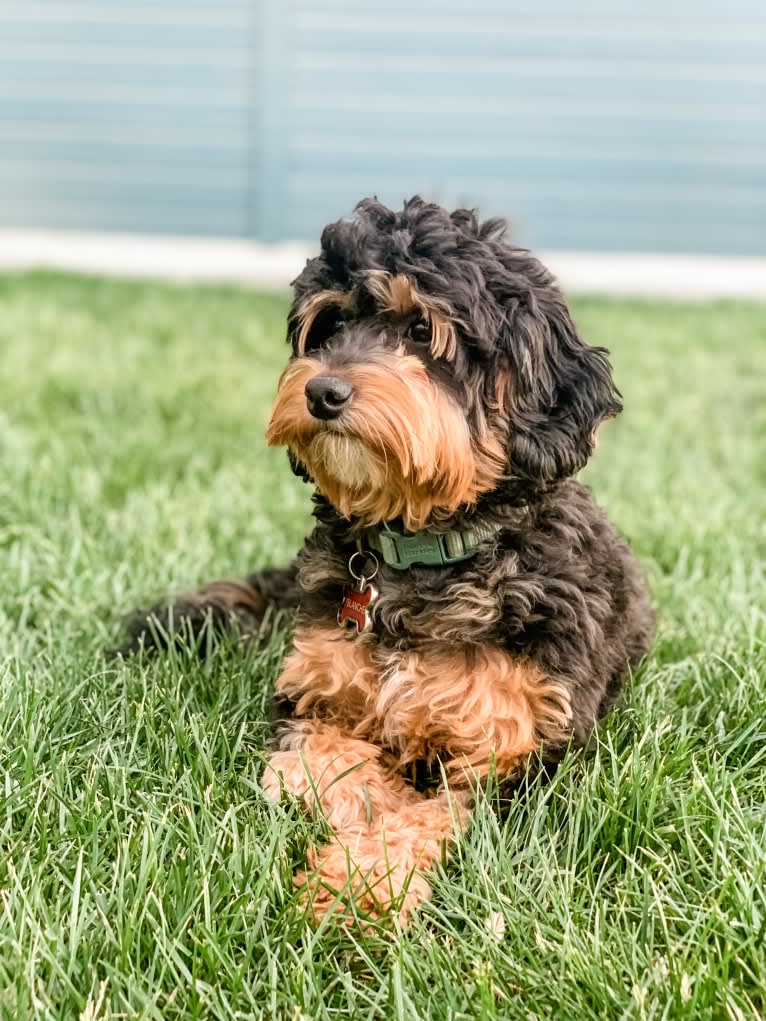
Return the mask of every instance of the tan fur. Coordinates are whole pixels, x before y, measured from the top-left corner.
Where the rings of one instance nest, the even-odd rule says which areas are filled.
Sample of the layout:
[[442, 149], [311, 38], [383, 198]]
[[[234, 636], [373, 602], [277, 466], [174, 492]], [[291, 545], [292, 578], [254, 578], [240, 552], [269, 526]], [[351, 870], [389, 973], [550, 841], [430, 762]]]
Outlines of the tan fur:
[[330, 843], [310, 851], [308, 858], [311, 871], [296, 874], [295, 880], [305, 904], [317, 920], [334, 909], [346, 914], [352, 902], [364, 921], [397, 914], [403, 925], [416, 907], [430, 896], [431, 889], [424, 873], [432, 869], [467, 824], [469, 811], [456, 800], [442, 795], [433, 799], [420, 801], [392, 813], [386, 813], [370, 826], [357, 825], [336, 833]]
[[375, 708], [382, 725], [381, 741], [397, 745], [401, 764], [422, 759], [430, 762], [437, 754], [445, 763], [447, 772], [453, 782], [467, 772], [467, 779], [484, 779], [493, 767], [501, 777], [515, 776], [545, 739], [562, 740], [569, 721], [569, 705], [564, 689], [548, 682], [529, 661], [515, 660], [500, 649], [484, 648], [470, 658], [464, 653], [429, 655], [427, 659], [413, 653], [393, 658], [383, 677]]
[[[395, 909], [403, 920], [431, 890], [423, 874], [437, 859], [445, 842], [454, 837], [455, 825], [445, 792], [429, 800], [403, 780], [412, 762], [442, 760], [453, 795], [462, 788], [468, 793], [494, 770], [500, 778], [513, 777], [545, 742], [566, 741], [570, 720], [568, 696], [564, 688], [548, 680], [533, 663], [496, 648], [423, 654], [378, 648], [370, 636], [352, 637], [337, 628], [301, 628], [296, 634], [292, 651], [277, 682], [276, 693], [295, 702], [295, 718], [271, 758], [263, 783], [270, 797], [278, 797], [282, 785], [304, 799], [308, 808], [322, 811], [336, 831], [331, 843], [309, 857], [315, 875], [301, 874], [295, 878], [316, 915], [322, 915], [346, 895], [371, 917]], [[467, 823], [467, 803], [460, 799], [459, 825]]]
[[[409, 278], [403, 275], [392, 275], [384, 271], [370, 271], [365, 278], [365, 288], [378, 303], [381, 311], [401, 316], [416, 312], [432, 326], [431, 352], [435, 357], [454, 358], [457, 345], [455, 327], [451, 320], [448, 305], [423, 294]], [[302, 303], [297, 311], [294, 324], [298, 354], [303, 355], [309, 331], [318, 313], [324, 309], [336, 307], [340, 313], [353, 311], [357, 305], [358, 296], [355, 291], [325, 290], [312, 295]]]
[[459, 779], [467, 768], [471, 776], [486, 777], [493, 767], [503, 777], [515, 774], [544, 742], [561, 743], [567, 739], [570, 716], [568, 695], [563, 686], [550, 682], [531, 661], [517, 658], [498, 648], [424, 655], [394, 651], [380, 652], [365, 641], [345, 638], [345, 632], [328, 629], [297, 632], [293, 650], [277, 683], [277, 692], [296, 701], [296, 716], [314, 716], [334, 722], [356, 738], [381, 744], [395, 755], [400, 769], [417, 760], [442, 759], [449, 774]]
[[356, 638], [337, 626], [326, 628], [300, 629], [296, 631], [291, 652], [285, 661], [282, 672], [277, 681], [275, 691], [277, 695], [284, 695], [296, 702], [296, 717], [320, 718], [340, 727], [349, 735], [353, 735], [358, 719], [365, 716], [378, 684], [378, 671], [371, 658], [369, 645], [364, 638]]
[[507, 366], [503, 366], [498, 369], [495, 384], [494, 408], [503, 419], [508, 413], [512, 395], [512, 378], [510, 370]]
[[436, 357], [454, 358], [457, 344], [454, 324], [451, 322], [448, 305], [423, 294], [409, 278], [403, 275], [392, 275], [384, 271], [370, 271], [365, 278], [367, 289], [378, 302], [382, 310], [399, 315], [407, 315], [415, 311], [426, 321], [430, 323], [432, 328], [431, 353]]
[[[266, 438], [271, 445], [287, 444], [306, 467], [325, 496], [346, 516], [355, 516], [369, 524], [401, 517], [406, 527], [415, 530], [451, 514], [460, 506], [473, 505], [481, 494], [494, 488], [503, 470], [505, 456], [500, 441], [488, 428], [479, 443], [473, 444], [464, 414], [449, 396], [430, 379], [419, 358], [393, 352], [389, 357], [371, 363], [351, 364], [333, 372], [354, 386], [354, 394], [342, 420], [334, 420], [329, 426], [312, 418], [306, 405], [305, 386], [312, 377], [330, 371], [316, 359], [295, 359], [282, 375]], [[348, 463], [353, 456], [359, 463]]]
[[392, 767], [392, 761], [378, 746], [344, 735], [339, 728], [313, 719], [298, 724], [291, 732], [290, 740], [271, 756], [262, 780], [263, 791], [274, 801], [279, 801], [283, 788], [303, 800], [306, 808], [321, 815], [337, 830], [357, 824], [370, 822], [385, 812], [393, 812], [417, 800], [419, 796]]
[[319, 312], [328, 308], [337, 308], [339, 313], [351, 311], [355, 304], [353, 293], [337, 290], [327, 290], [315, 293], [303, 302], [298, 311], [294, 325], [297, 332], [297, 347], [300, 354], [305, 352], [306, 340], [312, 325]]

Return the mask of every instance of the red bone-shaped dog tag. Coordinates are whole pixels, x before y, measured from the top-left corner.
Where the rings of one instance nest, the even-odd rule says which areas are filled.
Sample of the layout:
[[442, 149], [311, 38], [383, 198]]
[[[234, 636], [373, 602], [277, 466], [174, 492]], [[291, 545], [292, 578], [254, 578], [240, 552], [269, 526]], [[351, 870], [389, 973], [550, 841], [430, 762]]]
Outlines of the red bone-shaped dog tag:
[[342, 603], [337, 615], [338, 624], [347, 627], [354, 627], [358, 633], [366, 631], [371, 627], [371, 616], [369, 608], [377, 596], [377, 590], [368, 582], [364, 582], [364, 587], [357, 588], [350, 586], [344, 587], [344, 594]]
[[[373, 553], [363, 553], [361, 548], [351, 556], [348, 565], [349, 572], [358, 585], [353, 586], [345, 586], [343, 598], [337, 617], [338, 624], [343, 627], [353, 627], [358, 634], [370, 629], [372, 625], [370, 610], [371, 605], [377, 597], [379, 591], [369, 582], [377, 573], [379, 565], [377, 559]], [[355, 571], [354, 566], [357, 557], [361, 558], [363, 564], [370, 560], [374, 563], [374, 569], [369, 576]]]

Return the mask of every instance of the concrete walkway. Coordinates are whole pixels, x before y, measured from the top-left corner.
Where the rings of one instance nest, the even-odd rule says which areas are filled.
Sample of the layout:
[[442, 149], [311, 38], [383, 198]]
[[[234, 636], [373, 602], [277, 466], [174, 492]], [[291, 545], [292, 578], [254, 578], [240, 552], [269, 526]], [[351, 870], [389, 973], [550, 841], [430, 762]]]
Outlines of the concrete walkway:
[[[314, 244], [295, 242], [267, 245], [247, 240], [57, 232], [0, 229], [0, 271], [44, 267], [115, 276], [163, 278], [180, 281], [229, 281], [267, 289], [285, 289], [317, 249]], [[723, 298], [744, 298], [766, 301], [766, 258], [543, 251], [539, 255], [558, 277], [566, 292], [659, 297], [693, 301]]]

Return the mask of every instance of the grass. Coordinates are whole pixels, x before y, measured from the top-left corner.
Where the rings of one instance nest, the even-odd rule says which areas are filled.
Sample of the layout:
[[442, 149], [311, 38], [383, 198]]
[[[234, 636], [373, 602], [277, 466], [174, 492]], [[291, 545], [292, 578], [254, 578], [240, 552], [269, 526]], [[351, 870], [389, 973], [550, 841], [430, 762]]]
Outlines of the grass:
[[603, 430], [601, 449], [585, 477], [644, 562], [659, 615], [657, 644], [588, 756], [572, 756], [550, 787], [535, 787], [502, 825], [484, 805], [453, 862], [436, 877], [434, 897], [405, 934], [308, 929], [292, 897], [291, 874], [313, 832], [297, 812], [271, 808], [258, 793], [266, 700], [285, 648], [285, 636], [247, 655], [226, 647], [202, 665], [181, 652], [153, 661], [109, 662], [102, 651], [117, 639], [120, 614], [148, 598], [224, 574], [288, 559], [308, 527], [308, 490], [290, 474], [283, 452], [266, 450], [262, 436], [283, 350], [284, 299], [224, 288], [187, 288], [35, 274], [0, 278], [0, 1014], [8, 1019], [434, 1019], [748, 1019], [762, 1016], [766, 994], [766, 557], [766, 308], [733, 303], [690, 306], [595, 299], [578, 299], [574, 310], [586, 336], [610, 347], [628, 411]]

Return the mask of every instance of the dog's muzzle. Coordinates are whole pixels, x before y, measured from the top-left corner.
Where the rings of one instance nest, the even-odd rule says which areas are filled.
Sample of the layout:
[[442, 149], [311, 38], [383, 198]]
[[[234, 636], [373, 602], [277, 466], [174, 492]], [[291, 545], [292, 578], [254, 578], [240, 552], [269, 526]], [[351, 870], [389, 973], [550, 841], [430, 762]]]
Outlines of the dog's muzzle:
[[318, 375], [309, 380], [305, 387], [308, 410], [313, 417], [322, 420], [329, 420], [337, 418], [343, 410], [353, 391], [351, 384], [344, 380], [334, 376]]

